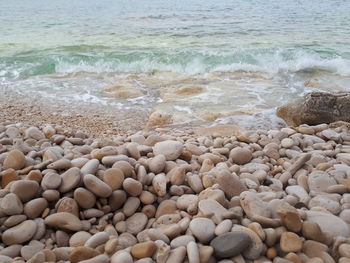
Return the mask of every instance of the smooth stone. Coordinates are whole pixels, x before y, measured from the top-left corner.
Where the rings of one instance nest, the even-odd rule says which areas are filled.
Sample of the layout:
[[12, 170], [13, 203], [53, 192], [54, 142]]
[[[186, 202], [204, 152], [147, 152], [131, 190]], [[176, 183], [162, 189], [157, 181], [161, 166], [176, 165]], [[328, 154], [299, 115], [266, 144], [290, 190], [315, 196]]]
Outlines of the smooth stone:
[[321, 171], [317, 171], [312, 173], [308, 176], [308, 183], [310, 191], [312, 191], [316, 193], [326, 193], [329, 186], [336, 185], [337, 183], [334, 178], [330, 177], [328, 173]]
[[283, 203], [283, 204], [278, 207], [276, 212], [281, 219], [282, 224], [289, 230], [293, 232], [298, 232], [300, 231], [302, 227], [302, 223], [298, 210], [286, 202]]
[[158, 174], [153, 178], [152, 183], [154, 189], [157, 195], [161, 197], [165, 196], [167, 192], [167, 179], [164, 174], [160, 173], [161, 174]]
[[163, 172], [166, 164], [166, 157], [162, 154], [158, 154], [160, 155], [157, 155], [153, 158], [148, 161], [149, 170], [154, 173], [157, 174]]
[[235, 147], [237, 148], [232, 149], [229, 156], [235, 164], [242, 165], [248, 163], [249, 163], [252, 158], [252, 152], [248, 149], [239, 147]]
[[51, 190], [46, 190], [42, 193], [42, 197], [46, 199], [49, 202], [53, 202], [58, 200], [60, 196], [60, 192], [59, 191], [50, 189]]
[[48, 169], [61, 170], [65, 170], [71, 168], [72, 165], [70, 160], [69, 160], [65, 158], [58, 160], [52, 163], [47, 166]]
[[12, 258], [4, 255], [0, 255], [0, 262], [3, 263], [13, 263], [14, 262]]
[[219, 185], [221, 190], [223, 190], [227, 197], [230, 199], [235, 196], [238, 196], [243, 192], [247, 190], [247, 187], [243, 184], [240, 181], [238, 176], [234, 174], [235, 175], [231, 174], [228, 170], [220, 170], [216, 176], [216, 180], [215, 180]]
[[155, 217], [158, 218], [163, 215], [170, 214], [175, 214], [177, 213], [177, 209], [176, 202], [173, 200], [163, 200], [159, 205], [157, 209]]
[[187, 255], [189, 263], [200, 263], [199, 250], [197, 244], [194, 242], [192, 241], [187, 244]]
[[135, 213], [135, 214], [128, 218], [126, 221], [127, 232], [128, 232], [132, 234], [136, 234], [142, 231], [145, 227], [147, 223], [148, 219], [146, 215], [142, 213]]
[[44, 133], [40, 130], [39, 129], [39, 128], [32, 126], [34, 127], [30, 127], [25, 130], [24, 137], [26, 138], [30, 138], [34, 139], [38, 141], [44, 139], [45, 139], [45, 137]]
[[344, 243], [340, 245], [338, 249], [339, 253], [339, 254], [341, 257], [345, 257], [350, 258], [350, 244], [349, 244]]
[[[140, 202], [139, 198], [135, 197], [129, 197], [124, 204], [123, 208], [123, 212], [125, 216], [129, 216], [128, 217], [133, 215], [139, 207], [141, 202]], [[125, 197], [126, 199], [126, 194]]]
[[46, 174], [45, 174], [41, 182], [41, 186], [46, 190], [47, 189], [57, 189], [60, 185], [62, 180], [60, 176], [56, 173], [50, 172]]
[[26, 161], [25, 156], [22, 152], [16, 149], [11, 151], [10, 151], [5, 159], [3, 164], [3, 168], [6, 169], [13, 168], [14, 170], [18, 170], [22, 169], [25, 165]]
[[182, 143], [178, 141], [167, 140], [165, 141], [159, 142], [154, 145], [153, 150], [155, 156], [160, 155], [160, 154], [164, 155], [167, 161], [171, 161], [175, 160], [180, 156], [183, 151], [183, 145]]
[[1, 185], [3, 189], [10, 183], [13, 181], [19, 180], [20, 178], [17, 173], [14, 169], [10, 168], [2, 172]]
[[109, 239], [109, 235], [105, 232], [98, 232], [92, 236], [86, 241], [84, 245], [85, 247], [96, 248], [101, 245], [106, 243]]
[[96, 198], [94, 194], [84, 188], [80, 187], [81, 188], [77, 188], [74, 192], [74, 200], [76, 200], [80, 207], [84, 209], [88, 209], [93, 207], [96, 203]]
[[98, 159], [91, 159], [80, 169], [82, 170], [80, 170], [83, 175], [88, 175], [86, 174], [94, 175], [96, 172], [100, 163]]
[[13, 215], [17, 215], [22, 213], [23, 211], [23, 205], [19, 198], [18, 198], [16, 194], [10, 193], [1, 199], [0, 200], [0, 211], [9, 216]]
[[120, 189], [123, 183], [125, 177], [123, 171], [117, 168], [110, 168], [105, 171], [103, 177], [103, 181], [110, 186], [113, 191], [116, 190]]
[[225, 233], [230, 232], [231, 229], [233, 224], [232, 221], [233, 220], [226, 219], [224, 220], [217, 225], [215, 229], [215, 235], [218, 236]]
[[[123, 206], [126, 200], [127, 200], [127, 196], [125, 192], [121, 190], [114, 190], [111, 195], [108, 200], [108, 201], [111, 211], [114, 211], [118, 209], [122, 206]], [[138, 209], [139, 203], [135, 209], [136, 212], [137, 207]], [[139, 201], [137, 202], [140, 202], [138, 198], [135, 199]], [[125, 211], [124, 212], [125, 214]]]
[[68, 197], [64, 197], [57, 201], [57, 202], [55, 206], [56, 210], [57, 213], [64, 212], [70, 213], [76, 216], [77, 217], [79, 217], [79, 210], [78, 203], [73, 199]]
[[86, 188], [99, 197], [105, 198], [110, 196], [112, 192], [112, 190], [110, 186], [105, 183], [97, 177], [91, 174], [86, 174], [83, 179], [84, 184], [86, 187]]
[[317, 241], [323, 243], [325, 240], [325, 236], [322, 231], [320, 227], [317, 223], [310, 221], [304, 221], [303, 223], [302, 230], [302, 234], [305, 238]]
[[283, 233], [282, 233], [280, 241], [280, 246], [282, 250], [283, 251], [287, 253], [292, 252], [299, 252], [302, 248], [302, 241], [298, 235], [292, 232], [285, 232]]
[[307, 219], [308, 220], [317, 223], [321, 229], [321, 231], [327, 235], [328, 235], [335, 238], [339, 236], [345, 237], [349, 237], [350, 235], [350, 231], [348, 226], [345, 221], [338, 217], [332, 214], [323, 212], [315, 211], [306, 211]]
[[204, 244], [210, 241], [214, 236], [215, 228], [215, 224], [210, 219], [206, 218], [194, 218], [190, 223], [189, 228], [193, 234], [200, 242]]
[[314, 197], [309, 201], [308, 206], [311, 210], [312, 207], [322, 207], [326, 209], [333, 214], [337, 215], [338, 214], [341, 212], [341, 206], [338, 201], [335, 200], [325, 195], [319, 195]]
[[42, 198], [37, 198], [27, 202], [24, 206], [24, 213], [28, 218], [33, 219], [41, 216], [44, 210], [48, 207], [48, 203], [46, 199]]
[[34, 221], [36, 225], [37, 228], [35, 233], [32, 239], [35, 240], [39, 240], [45, 235], [46, 231], [46, 226], [44, 222], [44, 219], [40, 218], [36, 218], [35, 220], [34, 218]]
[[72, 167], [62, 174], [60, 175], [62, 180], [59, 190], [61, 193], [65, 193], [70, 191], [76, 187], [79, 183], [81, 180], [81, 174], [80, 169], [76, 167]]
[[133, 259], [131, 255], [128, 252], [124, 251], [119, 251], [112, 255], [112, 256], [110, 260], [110, 263], [133, 263]]
[[21, 255], [25, 260], [29, 260], [30, 259], [37, 253], [43, 249], [44, 249], [44, 244], [39, 245], [35, 244], [37, 245], [31, 245], [23, 246], [21, 249]]
[[186, 255], [187, 250], [186, 249], [184, 246], [180, 246], [170, 251], [169, 257], [167, 259], [166, 263], [182, 263]]
[[74, 248], [71, 252], [69, 256], [69, 261], [72, 263], [77, 263], [94, 257], [99, 255], [100, 253], [95, 249], [83, 246], [79, 246], [79, 247]]
[[86, 260], [80, 261], [80, 263], [110, 263], [110, 260], [108, 256], [104, 254], [102, 254]]
[[27, 220], [15, 226], [4, 231], [2, 235], [2, 240], [6, 246], [7, 245], [20, 244], [25, 242], [31, 239], [34, 235], [37, 229], [36, 223], [31, 220]]
[[57, 247], [65, 247], [69, 245], [69, 236], [66, 232], [59, 230], [57, 230], [55, 234], [57, 235], [55, 235], [56, 237], [56, 241]]
[[92, 236], [91, 234], [85, 231], [80, 231], [75, 233], [70, 237], [69, 242], [69, 246], [72, 247], [84, 246], [85, 242]]
[[126, 178], [123, 183], [123, 187], [124, 189], [129, 195], [134, 196], [139, 196], [141, 194], [142, 190], [142, 184], [138, 181], [134, 179], [130, 178]]
[[20, 255], [20, 250], [21, 252], [22, 245], [16, 244], [15, 244], [6, 247], [0, 250], [0, 255], [7, 256], [13, 258], [14, 258]]
[[10, 190], [12, 193], [16, 194], [19, 199], [23, 202], [26, 202], [32, 199], [37, 193], [39, 189], [39, 185], [36, 181], [28, 180], [20, 180], [12, 183]]
[[81, 231], [83, 227], [82, 223], [79, 219], [79, 218], [70, 213], [64, 212], [59, 212], [61, 213], [56, 213], [49, 216], [45, 218], [45, 224], [49, 226], [65, 230], [76, 231]]
[[254, 260], [259, 258], [262, 252], [264, 247], [263, 243], [260, 238], [255, 232], [250, 229], [249, 228], [237, 225], [234, 225], [234, 226], [231, 231], [234, 232], [243, 232], [249, 236], [251, 241], [250, 245], [248, 247], [244, 252], [243, 250], [243, 254], [245, 258]]
[[157, 247], [153, 241], [148, 241], [140, 243], [139, 243], [133, 246], [130, 251], [132, 256], [138, 259], [150, 257], [152, 257], [155, 252], [157, 249]]
[[27, 218], [26, 216], [21, 214], [22, 215], [15, 215], [8, 217], [4, 223], [3, 224], [5, 227], [10, 228], [26, 220]]
[[181, 235], [183, 236], [179, 236], [173, 239], [170, 244], [171, 248], [177, 248], [182, 246], [186, 247], [189, 242], [194, 241], [195, 243], [195, 238], [191, 235]]
[[229, 232], [220, 235], [213, 239], [210, 244], [214, 249], [215, 256], [220, 259], [221, 258], [230, 258], [240, 254], [244, 252], [251, 245], [252, 241], [248, 234], [247, 234], [243, 232]]
[[211, 218], [216, 220], [217, 221], [221, 222], [224, 216], [225, 216], [228, 214], [228, 210], [215, 200], [211, 199], [207, 199], [199, 201], [198, 206], [199, 210], [203, 216], [211, 216]]

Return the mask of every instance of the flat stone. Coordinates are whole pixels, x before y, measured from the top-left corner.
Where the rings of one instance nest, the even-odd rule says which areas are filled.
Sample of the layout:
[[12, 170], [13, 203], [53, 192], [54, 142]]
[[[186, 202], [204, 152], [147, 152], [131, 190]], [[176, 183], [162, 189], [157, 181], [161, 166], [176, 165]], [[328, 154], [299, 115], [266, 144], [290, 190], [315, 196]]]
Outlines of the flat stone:
[[122, 185], [125, 177], [123, 171], [117, 168], [111, 168], [106, 170], [103, 176], [103, 181], [110, 186], [113, 191], [121, 188]]
[[36, 223], [31, 220], [27, 220], [15, 226], [4, 231], [2, 235], [2, 240], [4, 243], [6, 245], [21, 244], [25, 242], [30, 240], [34, 235], [37, 229]]
[[20, 178], [17, 173], [14, 169], [10, 168], [2, 172], [1, 183], [2, 188], [5, 188], [10, 182], [15, 181], [20, 179]]
[[72, 247], [84, 246], [85, 242], [92, 236], [91, 234], [85, 231], [80, 231], [75, 233], [70, 237], [69, 242], [69, 246]]
[[137, 196], [141, 194], [142, 190], [142, 184], [138, 181], [134, 179], [130, 178], [126, 178], [123, 183], [123, 187], [124, 189], [129, 195], [133, 196]]
[[84, 188], [80, 187], [81, 188], [77, 188], [74, 192], [74, 198], [77, 202], [81, 208], [86, 209], [92, 208], [95, 204], [96, 202], [96, 198], [94, 194]]
[[56, 213], [49, 216], [45, 218], [45, 224], [49, 226], [65, 230], [75, 231], [79, 231], [82, 230], [83, 226], [79, 218], [70, 213], [64, 212], [59, 212], [61, 213]]
[[245, 251], [251, 244], [252, 242], [250, 238], [246, 233], [240, 232], [228, 232], [230, 233], [225, 233], [218, 236], [212, 240], [210, 244], [214, 249], [215, 256], [222, 259], [223, 258], [230, 258], [238, 255]]
[[24, 206], [24, 212], [27, 217], [31, 219], [33, 219], [41, 216], [44, 210], [48, 207], [48, 203], [46, 199], [42, 198], [37, 198], [27, 202]]

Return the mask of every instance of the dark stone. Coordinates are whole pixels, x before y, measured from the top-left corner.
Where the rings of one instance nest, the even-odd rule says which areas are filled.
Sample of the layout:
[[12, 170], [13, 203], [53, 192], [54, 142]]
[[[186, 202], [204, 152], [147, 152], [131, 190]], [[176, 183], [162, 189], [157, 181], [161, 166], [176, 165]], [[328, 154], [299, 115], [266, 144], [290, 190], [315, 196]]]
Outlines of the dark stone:
[[210, 244], [214, 249], [215, 256], [218, 258], [228, 258], [236, 256], [240, 254], [251, 245], [252, 241], [250, 237], [246, 233], [242, 232], [230, 232], [220, 235], [212, 240]]
[[334, 93], [312, 92], [307, 94], [302, 98], [300, 98], [286, 105], [277, 108], [277, 116], [285, 120], [289, 126], [297, 126], [304, 124], [315, 125], [325, 123], [330, 123], [340, 121], [350, 122], [350, 93]]

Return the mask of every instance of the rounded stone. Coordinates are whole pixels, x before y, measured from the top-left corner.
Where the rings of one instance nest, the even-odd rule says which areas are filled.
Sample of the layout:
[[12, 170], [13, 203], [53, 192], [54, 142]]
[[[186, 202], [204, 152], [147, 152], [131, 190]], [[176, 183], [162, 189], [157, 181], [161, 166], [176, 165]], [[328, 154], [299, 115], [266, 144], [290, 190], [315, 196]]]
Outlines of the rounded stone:
[[183, 151], [183, 145], [181, 142], [177, 141], [170, 140], [166, 140], [166, 141], [159, 142], [154, 145], [153, 150], [155, 156], [162, 154], [164, 155], [167, 161], [171, 161], [175, 160], [180, 156]]
[[83, 226], [81, 221], [77, 217], [70, 213], [64, 212], [59, 212], [61, 213], [56, 213], [49, 216], [45, 218], [45, 224], [49, 226], [65, 230], [75, 231], [79, 231], [82, 230]]
[[105, 171], [103, 177], [103, 181], [111, 187], [113, 191], [119, 189], [122, 185], [125, 177], [123, 171], [117, 168], [110, 168]]
[[16, 149], [11, 151], [10, 151], [6, 158], [5, 159], [3, 164], [3, 168], [6, 169], [13, 168], [14, 170], [18, 170], [22, 169], [25, 165], [26, 161], [24, 154], [20, 151]]
[[38, 190], [39, 190], [39, 185], [36, 181], [28, 180], [20, 180], [12, 183], [10, 190], [12, 193], [16, 194], [19, 199], [23, 202], [26, 202], [30, 200], [36, 195]]
[[46, 190], [47, 189], [54, 189], [58, 188], [61, 184], [62, 178], [61, 180], [61, 176], [55, 173], [51, 172], [47, 173], [47, 175], [46, 173], [41, 182], [41, 186]]
[[24, 207], [24, 212], [27, 217], [33, 219], [41, 216], [44, 210], [48, 207], [48, 203], [46, 199], [42, 198], [36, 198], [26, 203]]
[[299, 252], [302, 248], [302, 241], [298, 235], [292, 232], [285, 232], [283, 233], [282, 233], [280, 241], [280, 246], [282, 250], [283, 251], [288, 253], [291, 252]]
[[81, 208], [86, 209], [92, 208], [95, 204], [96, 202], [96, 198], [94, 194], [84, 188], [80, 187], [81, 188], [77, 188], [74, 192], [74, 198], [77, 202]]
[[79, 247], [74, 248], [71, 252], [69, 256], [69, 261], [72, 263], [77, 263], [94, 257], [99, 255], [100, 253], [95, 249], [83, 246], [79, 246]]
[[65, 193], [70, 191], [76, 187], [79, 183], [81, 179], [81, 174], [80, 169], [76, 167], [72, 167], [62, 174], [61, 175], [62, 180], [59, 190], [61, 193]]
[[130, 195], [133, 196], [137, 196], [141, 194], [142, 190], [142, 184], [138, 181], [131, 178], [126, 178], [123, 183], [123, 187], [126, 192]]
[[232, 161], [237, 164], [242, 165], [248, 163], [252, 158], [252, 152], [248, 149], [239, 147], [235, 147], [237, 148], [232, 149], [229, 156]]
[[146, 225], [148, 220], [147, 216], [145, 214], [141, 213], [135, 213], [135, 214], [128, 218], [126, 221], [127, 232], [131, 233], [132, 234], [136, 234], [142, 231]]
[[97, 177], [91, 174], [86, 174], [84, 177], [83, 181], [86, 188], [92, 192], [97, 196], [100, 197], [105, 198], [111, 195], [112, 191], [111, 187], [105, 183]]
[[190, 222], [189, 227], [189, 228], [193, 234], [200, 242], [204, 244], [210, 241], [214, 236], [215, 228], [215, 224], [210, 219], [206, 218], [195, 218]]
[[152, 257], [155, 252], [157, 248], [157, 247], [154, 242], [150, 241], [146, 241], [146, 242], [139, 243], [133, 246], [130, 251], [132, 256], [138, 259]]
[[69, 246], [72, 247], [84, 246], [85, 242], [91, 237], [91, 234], [85, 231], [81, 231], [74, 233], [70, 238], [69, 242]]
[[19, 198], [18, 198], [16, 194], [10, 193], [1, 199], [0, 200], [0, 211], [7, 215], [11, 216], [12, 215], [17, 215], [22, 213], [23, 211], [23, 205]]
[[25, 242], [31, 239], [34, 235], [37, 229], [36, 223], [31, 220], [27, 220], [14, 227], [7, 229], [2, 235], [2, 241], [3, 241], [5, 245], [20, 244]]
[[236, 256], [240, 254], [250, 246], [252, 242], [248, 234], [241, 232], [230, 232], [218, 236], [211, 241], [210, 245], [214, 248], [214, 252], [217, 258], [230, 258]]

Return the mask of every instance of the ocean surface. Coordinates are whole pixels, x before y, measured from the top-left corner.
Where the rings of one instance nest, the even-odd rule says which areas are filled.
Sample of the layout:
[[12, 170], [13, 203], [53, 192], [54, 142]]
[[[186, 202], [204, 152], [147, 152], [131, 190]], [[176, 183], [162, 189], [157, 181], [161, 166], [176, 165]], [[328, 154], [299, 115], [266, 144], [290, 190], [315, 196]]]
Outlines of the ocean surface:
[[350, 91], [350, 0], [344, 0], [193, 0], [43, 0], [0, 0], [0, 91], [10, 90], [25, 96], [41, 96], [52, 102], [56, 100], [64, 101], [67, 105], [91, 104], [91, 106], [106, 105], [122, 110], [133, 109], [150, 112], [159, 111], [172, 115], [175, 123], [188, 123], [197, 122], [245, 124], [262, 123], [272, 126], [280, 121], [274, 117], [275, 108], [313, 90], [334, 91]]

